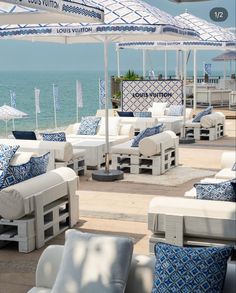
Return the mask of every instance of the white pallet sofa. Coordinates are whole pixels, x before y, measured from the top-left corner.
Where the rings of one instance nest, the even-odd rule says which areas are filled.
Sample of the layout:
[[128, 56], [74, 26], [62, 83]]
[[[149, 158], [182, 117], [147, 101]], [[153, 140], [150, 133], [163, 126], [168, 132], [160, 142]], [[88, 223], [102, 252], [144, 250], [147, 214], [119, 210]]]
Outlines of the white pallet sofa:
[[48, 241], [66, 229], [75, 225], [79, 219], [79, 199], [76, 193], [78, 186], [78, 177], [74, 171], [70, 168], [62, 167], [13, 185], [0, 190], [0, 246], [4, 246], [9, 242], [13, 241], [18, 243], [18, 251], [27, 253], [35, 249], [42, 247]]
[[[164, 112], [164, 115], [156, 115], [155, 112], [151, 106], [149, 109], [148, 107], [148, 111], [152, 113], [152, 117], [157, 118], [158, 122], [160, 122], [164, 124], [165, 128], [165, 130], [170, 130], [176, 133], [176, 134], [180, 134], [181, 133], [182, 123], [184, 119], [184, 117], [182, 116], [173, 116], [169, 115], [169, 108], [166, 108]], [[193, 111], [193, 109], [191, 108], [186, 108], [185, 112], [186, 116], [186, 120], [188, 120], [192, 119]]]
[[[50, 293], [52, 289], [56, 279], [61, 264], [64, 248], [64, 246], [60, 245], [51, 245], [45, 249], [40, 258], [37, 265], [36, 274], [36, 285], [27, 293]], [[152, 255], [143, 255], [133, 254], [131, 265], [126, 286], [124, 293], [149, 293], [152, 291], [154, 279], [155, 261], [155, 257]], [[236, 267], [236, 263], [232, 261], [228, 263], [226, 276], [223, 291], [223, 293], [235, 293], [236, 282], [235, 273]], [[47, 269], [49, 263], [50, 265], [50, 274]], [[96, 293], [95, 289], [92, 293]]]
[[82, 149], [83, 150], [74, 150], [70, 142], [42, 141], [44, 140], [31, 140], [9, 139], [0, 139], [0, 144], [13, 145], [18, 145], [20, 146], [19, 150], [22, 151], [31, 152], [31, 151], [39, 153], [37, 154], [42, 154], [48, 151], [50, 152], [50, 157], [49, 161], [48, 170], [50, 170], [61, 167], [66, 166], [71, 168], [79, 175], [84, 175], [85, 169], [86, 168], [85, 163], [85, 157], [86, 151]]
[[192, 120], [188, 120], [185, 122], [184, 129], [184, 131], [182, 126], [182, 131], [181, 135], [184, 136], [184, 135], [190, 137], [194, 138], [196, 140], [210, 140], [208, 141], [216, 140], [224, 136], [225, 134], [225, 117], [223, 113], [219, 112], [214, 112], [214, 113], [207, 115], [203, 116], [200, 120], [200, 122], [193, 122]]
[[152, 233], [149, 240], [149, 250], [152, 254], [156, 242], [166, 242], [182, 246], [185, 245], [201, 246], [224, 245], [233, 245], [236, 249], [236, 232], [235, 227], [236, 223], [235, 206], [235, 202], [228, 202], [208, 200], [200, 200], [189, 198], [182, 198], [159, 196], [152, 199], [149, 205], [148, 216], [148, 228]]
[[151, 136], [142, 139], [139, 143], [139, 147], [131, 147], [132, 143], [132, 140], [128, 141], [128, 142], [111, 147], [112, 161], [112, 168], [115, 169], [128, 170], [130, 173], [137, 174], [150, 171], [152, 175], [158, 175], [163, 174], [170, 169], [178, 165], [178, 144], [179, 140], [177, 136], [171, 131], [164, 131], [164, 132]]
[[[85, 160], [87, 167], [99, 169], [101, 165], [105, 163], [106, 143], [106, 139], [104, 134], [99, 132], [100, 127], [98, 127], [96, 135], [79, 135], [77, 134], [80, 124], [81, 123], [76, 123], [68, 126], [65, 130], [66, 136], [66, 140], [71, 143], [74, 150], [76, 151], [82, 149], [86, 149]], [[118, 135], [111, 135], [111, 131], [109, 137], [109, 145], [110, 147], [127, 141], [131, 139], [134, 135], [134, 127], [130, 124], [121, 124], [119, 117], [112, 117], [112, 119], [116, 119], [118, 123]]]

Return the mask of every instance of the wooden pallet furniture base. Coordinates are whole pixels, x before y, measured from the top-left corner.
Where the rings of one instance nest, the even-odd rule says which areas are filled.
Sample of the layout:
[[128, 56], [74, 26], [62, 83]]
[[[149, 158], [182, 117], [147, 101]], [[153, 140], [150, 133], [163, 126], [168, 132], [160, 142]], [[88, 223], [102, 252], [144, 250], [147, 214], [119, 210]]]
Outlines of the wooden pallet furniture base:
[[119, 154], [112, 154], [112, 168], [121, 170], [126, 171], [133, 174], [150, 173], [152, 175], [159, 175], [163, 174], [170, 169], [178, 165], [176, 151], [175, 147], [164, 151], [162, 155], [148, 156], [139, 155]]
[[219, 138], [224, 136], [224, 125], [222, 124], [218, 124], [214, 127], [209, 128], [197, 127], [185, 127], [185, 136], [194, 138], [196, 140], [207, 140], [211, 141], [219, 139]]
[[68, 167], [74, 170], [78, 176], [82, 176], [85, 175], [86, 168], [85, 163], [85, 158], [84, 156], [80, 156], [79, 158], [73, 159], [68, 162], [55, 162], [55, 167], [57, 168], [64, 167]]

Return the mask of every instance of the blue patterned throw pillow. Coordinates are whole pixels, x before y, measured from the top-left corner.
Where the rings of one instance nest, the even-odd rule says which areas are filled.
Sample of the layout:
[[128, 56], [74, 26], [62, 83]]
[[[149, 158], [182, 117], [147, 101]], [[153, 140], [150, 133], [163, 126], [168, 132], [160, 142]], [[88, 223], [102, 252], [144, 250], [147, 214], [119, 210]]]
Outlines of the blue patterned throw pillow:
[[47, 153], [39, 157], [31, 157], [30, 162], [31, 166], [30, 167], [30, 176], [31, 178], [42, 174], [46, 173], [48, 164], [49, 162], [49, 158], [50, 152]]
[[135, 137], [134, 137], [133, 141], [131, 145], [131, 147], [137, 147], [139, 146], [139, 142], [146, 137], [148, 137], [159, 133], [162, 132], [163, 128], [163, 123], [159, 123], [155, 126], [150, 128], [147, 128], [142, 131]]
[[196, 197], [197, 199], [208, 200], [227, 201], [236, 202], [236, 195], [232, 180], [228, 180], [230, 181], [226, 181], [218, 183], [197, 183], [193, 185], [196, 189]]
[[170, 105], [168, 113], [169, 116], [181, 116], [183, 115], [183, 111], [184, 109], [183, 105]]
[[97, 131], [97, 128], [99, 123], [101, 119], [100, 117], [90, 116], [86, 117], [82, 117], [81, 123], [77, 134], [80, 135], [96, 135]]
[[46, 141], [50, 141], [65, 142], [66, 140], [66, 136], [64, 132], [60, 132], [56, 133], [43, 133], [42, 136], [43, 140]]
[[222, 292], [227, 268], [227, 261], [232, 252], [232, 247], [180, 247], [162, 243], [155, 244], [155, 252], [156, 258], [154, 283], [152, 293], [157, 293], [161, 292], [170, 293], [188, 293], [192, 292], [199, 293], [218, 293]]
[[145, 118], [152, 117], [152, 113], [147, 111], [145, 112], [135, 112], [133, 113], [134, 117], [140, 117], [143, 118], [141, 117]]
[[200, 122], [201, 118], [204, 116], [211, 114], [212, 112], [213, 107], [211, 106], [208, 107], [202, 111], [197, 114], [192, 121], [193, 122]]
[[0, 188], [2, 188], [9, 164], [15, 153], [19, 147], [19, 145], [14, 146], [10, 146], [2, 144], [0, 146]]
[[18, 183], [24, 181], [28, 179], [30, 179], [30, 171], [31, 165], [30, 160], [29, 162], [19, 165], [10, 165], [7, 170], [2, 187], [2, 188], [6, 188], [7, 187]]

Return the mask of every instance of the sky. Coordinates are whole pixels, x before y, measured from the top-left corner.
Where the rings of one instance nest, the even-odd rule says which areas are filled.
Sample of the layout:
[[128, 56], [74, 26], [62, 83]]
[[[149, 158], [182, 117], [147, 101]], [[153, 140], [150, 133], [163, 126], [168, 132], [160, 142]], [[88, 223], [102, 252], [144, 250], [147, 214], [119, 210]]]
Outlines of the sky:
[[[0, 43], [0, 71], [23, 70], [45, 71], [54, 70], [66, 71], [71, 70], [77, 70], [81, 71], [88, 70], [103, 70], [103, 48], [102, 44], [76, 44], [70, 45], [46, 43], [35, 43], [19, 41], [2, 40]], [[193, 3], [174, 3], [167, 0], [146, 0], [146, 2], [175, 16], [184, 12], [186, 8], [188, 12], [211, 22], [209, 15], [210, 10], [215, 7], [223, 7], [227, 9], [228, 13], [228, 17], [224, 22], [214, 23], [226, 27], [235, 27], [235, 13], [236, 9], [235, 4], [236, 0], [217, 0], [201, 1]], [[140, 71], [142, 68], [142, 55], [141, 51], [127, 50], [122, 50], [121, 57], [121, 72], [125, 72], [129, 69]], [[157, 74], [164, 69], [164, 64], [163, 60], [164, 52], [153, 52], [148, 54], [147, 69], [153, 69]], [[198, 67], [201, 68], [203, 63], [212, 63], [211, 59], [222, 52], [217, 51], [211, 52], [204, 51], [198, 53]], [[117, 69], [115, 48], [114, 45], [109, 45], [109, 69], [114, 71]], [[222, 70], [222, 66], [221, 62], [215, 63], [212, 67], [212, 71], [217, 71]], [[174, 63], [175, 53], [169, 53], [169, 65]], [[192, 68], [192, 60], [190, 57], [189, 66], [190, 71]]]

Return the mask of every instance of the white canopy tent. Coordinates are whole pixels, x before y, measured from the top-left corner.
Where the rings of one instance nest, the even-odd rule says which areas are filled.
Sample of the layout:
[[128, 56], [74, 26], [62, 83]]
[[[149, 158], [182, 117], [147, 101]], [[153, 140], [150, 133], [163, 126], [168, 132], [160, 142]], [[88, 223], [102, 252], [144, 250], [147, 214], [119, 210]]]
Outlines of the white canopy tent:
[[77, 0], [75, 1], [63, 0], [43, 1], [13, 0], [0, 0], [0, 25], [10, 25], [12, 24], [19, 25], [19, 29], [24, 24], [46, 23], [63, 22], [85, 22], [92, 23], [90, 22], [102, 23], [104, 19], [104, 13], [103, 9], [94, 2], [93, 4], [87, 0]]
[[104, 7], [105, 15], [104, 20], [104, 24], [96, 24], [91, 25], [85, 24], [69, 24], [31, 25], [19, 28], [11, 26], [0, 29], [0, 39], [14, 39], [38, 41], [59, 42], [68, 44], [77, 43], [89, 43], [100, 42], [104, 44], [104, 58], [105, 92], [106, 101], [105, 105], [106, 119], [106, 167], [104, 175], [109, 175], [109, 148], [108, 105], [109, 101], [108, 94], [108, 62], [107, 58], [108, 44], [111, 42], [117, 42], [145, 40], [163, 40], [190, 39], [198, 37], [198, 33], [193, 29], [189, 29], [188, 26], [182, 24], [179, 20], [175, 20], [172, 16], [140, 0], [98, 0], [97, 2]]
[[[120, 74], [120, 66], [119, 62], [120, 58], [119, 53], [119, 49], [124, 49], [126, 48], [144, 50], [165, 50], [165, 78], [167, 75], [167, 56], [166, 52], [169, 50], [179, 50], [186, 51], [193, 50], [194, 74], [194, 88], [193, 92], [194, 98], [194, 109], [196, 109], [196, 102], [197, 80], [197, 50], [234, 50], [236, 45], [236, 39], [234, 34], [228, 30], [215, 25], [185, 12], [185, 13], [175, 17], [178, 21], [182, 21], [191, 28], [195, 28], [199, 32], [200, 36], [199, 40], [183, 41], [179, 40], [171, 41], [153, 41], [133, 42], [121, 43], [117, 44], [118, 64], [117, 66], [118, 70], [118, 77]], [[146, 72], [146, 70], [143, 65], [143, 72]], [[179, 63], [178, 54], [177, 56], [177, 63]]]

